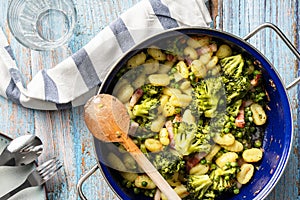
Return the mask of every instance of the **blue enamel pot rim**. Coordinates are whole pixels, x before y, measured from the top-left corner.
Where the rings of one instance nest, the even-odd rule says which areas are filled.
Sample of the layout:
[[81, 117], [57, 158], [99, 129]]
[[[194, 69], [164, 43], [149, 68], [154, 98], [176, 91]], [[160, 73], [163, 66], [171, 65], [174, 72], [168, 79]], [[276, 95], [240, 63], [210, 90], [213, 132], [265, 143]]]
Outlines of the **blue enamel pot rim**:
[[[97, 93], [107, 93], [106, 91], [109, 84], [115, 76], [122, 64], [120, 64], [132, 56], [134, 51], [150, 45], [164, 37], [168, 37], [179, 34], [198, 34], [209, 35], [235, 44], [235, 45], [244, 49], [255, 58], [262, 63], [263, 68], [267, 65], [266, 72], [271, 75], [277, 90], [282, 97], [283, 110], [285, 118], [285, 122], [284, 127], [286, 131], [285, 142], [282, 146], [283, 150], [275, 169], [272, 171], [270, 179], [266, 185], [258, 191], [252, 199], [257, 200], [261, 200], [266, 198], [275, 186], [283, 174], [289, 158], [293, 141], [293, 123], [290, 103], [288, 98], [286, 89], [278, 72], [263, 54], [253, 46], [241, 38], [230, 33], [210, 28], [198, 27], [190, 27], [186, 28], [175, 28], [163, 31], [147, 38], [130, 49], [115, 63], [107, 74]], [[98, 145], [95, 144], [99, 141], [94, 137], [94, 148], [98, 161], [98, 165], [103, 176], [106, 181], [115, 194], [121, 199], [130, 199], [119, 186], [111, 175], [110, 170], [106, 165], [100, 162], [101, 159]]]

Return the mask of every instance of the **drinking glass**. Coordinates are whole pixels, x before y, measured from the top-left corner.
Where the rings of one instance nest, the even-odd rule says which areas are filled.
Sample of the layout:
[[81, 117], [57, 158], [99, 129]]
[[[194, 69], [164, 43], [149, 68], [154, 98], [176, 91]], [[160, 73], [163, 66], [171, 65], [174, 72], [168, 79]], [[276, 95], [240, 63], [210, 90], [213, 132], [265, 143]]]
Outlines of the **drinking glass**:
[[29, 48], [36, 50], [47, 50], [55, 48], [64, 44], [72, 37], [77, 18], [77, 14], [75, 6], [72, 0], [11, 0], [8, 10], [7, 17], [9, 27], [13, 35], [20, 43]]

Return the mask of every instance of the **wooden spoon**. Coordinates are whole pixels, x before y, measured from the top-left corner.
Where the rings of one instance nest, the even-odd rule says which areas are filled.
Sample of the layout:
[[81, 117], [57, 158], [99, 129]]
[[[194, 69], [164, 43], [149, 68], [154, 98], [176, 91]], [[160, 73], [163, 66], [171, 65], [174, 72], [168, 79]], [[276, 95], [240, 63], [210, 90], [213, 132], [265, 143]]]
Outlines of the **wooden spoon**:
[[88, 128], [93, 135], [98, 139], [107, 142], [118, 142], [123, 145], [136, 161], [139, 165], [144, 171], [152, 180], [165, 196], [170, 200], [179, 200], [181, 199], [177, 194], [152, 164], [131, 139], [128, 135], [128, 131], [130, 123], [130, 118], [124, 105], [116, 98], [110, 95], [106, 94], [98, 94], [90, 99], [86, 104], [84, 108], [84, 116], [85, 122]]

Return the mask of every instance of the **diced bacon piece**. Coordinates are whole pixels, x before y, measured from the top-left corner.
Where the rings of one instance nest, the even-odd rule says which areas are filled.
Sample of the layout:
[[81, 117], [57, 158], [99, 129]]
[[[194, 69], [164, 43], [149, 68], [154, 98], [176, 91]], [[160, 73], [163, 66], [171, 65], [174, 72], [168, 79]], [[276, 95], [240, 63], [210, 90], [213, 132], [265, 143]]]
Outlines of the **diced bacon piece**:
[[239, 109], [239, 112], [235, 120], [235, 125], [240, 128], [244, 128], [245, 126], [244, 111], [245, 103], [244, 101]]
[[191, 58], [187, 57], [185, 59], [187, 65], [190, 66], [193, 60]]
[[261, 74], [257, 74], [254, 79], [253, 78], [250, 82], [252, 86], [257, 86], [259, 82], [259, 81], [261, 78]]
[[212, 52], [216, 52], [217, 50], [217, 44], [213, 43], [215, 44], [211, 44], [210, 47], [210, 48]]
[[136, 89], [136, 90], [132, 96], [130, 100], [129, 105], [132, 107], [137, 103], [140, 98], [140, 96], [141, 98], [143, 94], [143, 90], [140, 88]]
[[182, 122], [182, 116], [178, 114], [176, 114], [173, 120], [173, 122]]
[[172, 120], [171, 122], [170, 120], [166, 122], [165, 125], [166, 128], [168, 132], [168, 136], [170, 141], [170, 145], [173, 149], [175, 146], [174, 137], [173, 126]]
[[206, 152], [201, 152], [197, 153], [192, 157], [187, 160], [187, 162], [186, 166], [188, 171], [200, 162], [200, 160], [204, 158], [207, 154]]
[[136, 132], [139, 126], [139, 124], [137, 122], [133, 121], [130, 123], [130, 125], [129, 129], [128, 134], [132, 136], [135, 135]]
[[176, 62], [177, 58], [173, 55], [171, 54], [167, 54], [166, 57], [167, 60], [171, 62]]
[[198, 54], [199, 55], [200, 55], [208, 53], [217, 51], [217, 46], [216, 44], [212, 44], [210, 45], [209, 45], [201, 47], [196, 50]]

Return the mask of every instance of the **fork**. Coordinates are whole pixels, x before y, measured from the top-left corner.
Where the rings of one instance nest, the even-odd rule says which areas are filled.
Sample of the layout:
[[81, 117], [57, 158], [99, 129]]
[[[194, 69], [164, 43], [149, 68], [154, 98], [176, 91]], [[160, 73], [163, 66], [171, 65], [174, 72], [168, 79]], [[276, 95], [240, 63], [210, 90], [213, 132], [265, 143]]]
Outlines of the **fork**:
[[61, 162], [55, 158], [54, 158], [47, 161], [33, 170], [28, 176], [24, 182], [18, 187], [8, 193], [0, 198], [0, 200], [6, 200], [15, 194], [24, 189], [29, 187], [38, 186], [42, 185], [56, 174], [56, 173], [62, 166]]
[[26, 165], [31, 163], [35, 161], [37, 157], [41, 154], [43, 150], [43, 146], [42, 142], [38, 136], [34, 135], [22, 135], [12, 140], [5, 148], [0, 155], [0, 166], [17, 166]]

